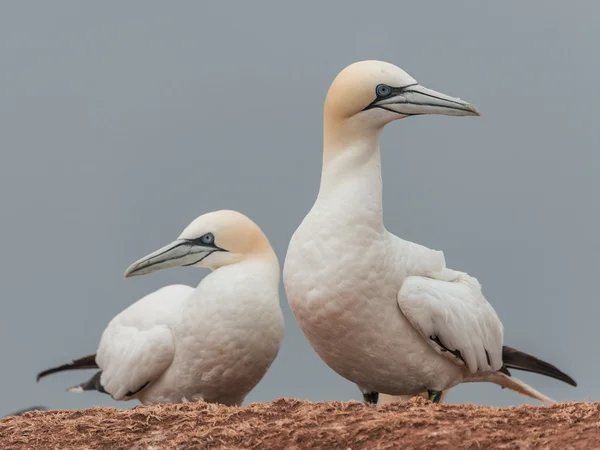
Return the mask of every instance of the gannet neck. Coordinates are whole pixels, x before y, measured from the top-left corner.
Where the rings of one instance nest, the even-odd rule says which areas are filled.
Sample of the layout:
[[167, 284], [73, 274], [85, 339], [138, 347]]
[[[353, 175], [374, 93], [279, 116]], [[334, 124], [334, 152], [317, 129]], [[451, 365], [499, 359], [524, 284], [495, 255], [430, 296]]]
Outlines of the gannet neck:
[[276, 275], [277, 280], [279, 280], [280, 267], [278, 259], [275, 252], [267, 241], [265, 247], [261, 247], [255, 248], [252, 252], [245, 255], [240, 255], [239, 261], [235, 263], [231, 263], [221, 264], [217, 263], [209, 268], [214, 272], [226, 267], [231, 266], [241, 270], [248, 270], [247, 267], [260, 267], [261, 271], [265, 269]]
[[261, 261], [278, 264], [278, 259], [269, 241], [266, 237], [262, 232], [258, 235], [254, 243], [254, 246], [250, 252], [246, 255], [246, 259], [254, 261]]
[[374, 135], [343, 143], [342, 148], [324, 143], [323, 162], [321, 178], [321, 186], [319, 195], [326, 194], [330, 191], [338, 186], [347, 182], [351, 179], [356, 181], [359, 178], [365, 177], [374, 182], [376, 186], [381, 184], [381, 175], [380, 152], [378, 142], [378, 135]]
[[239, 289], [245, 292], [250, 292], [259, 290], [267, 290], [268, 292], [277, 291], [280, 279], [280, 268], [276, 254], [270, 255], [267, 251], [263, 254], [245, 257], [236, 263], [224, 264], [218, 267], [211, 268], [211, 273], [202, 278], [197, 287], [197, 292], [205, 292], [206, 286], [217, 286], [226, 284], [231, 288], [238, 285]]
[[324, 146], [321, 182], [317, 202], [329, 207], [335, 205], [335, 209], [344, 208], [346, 217], [350, 216], [368, 218], [372, 224], [383, 227], [382, 204], [382, 186], [381, 163], [379, 144], [381, 128], [370, 128], [355, 127], [351, 122], [336, 126], [325, 121]]

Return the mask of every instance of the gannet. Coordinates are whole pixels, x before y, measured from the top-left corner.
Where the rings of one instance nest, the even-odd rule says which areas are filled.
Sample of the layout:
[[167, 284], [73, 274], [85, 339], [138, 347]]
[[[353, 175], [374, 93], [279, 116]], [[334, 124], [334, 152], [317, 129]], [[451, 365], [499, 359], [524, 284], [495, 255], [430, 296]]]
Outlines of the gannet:
[[[327, 94], [324, 107], [324, 146], [321, 182], [316, 202], [291, 238], [284, 265], [283, 278], [289, 304], [303, 332], [320, 357], [338, 374], [357, 384], [366, 401], [376, 403], [379, 392], [391, 395], [418, 395], [426, 390], [431, 401], [438, 402], [443, 391], [463, 382], [492, 382], [549, 404], [553, 401], [510, 375], [509, 369], [520, 369], [553, 377], [575, 386], [575, 381], [555, 367], [532, 356], [503, 345], [503, 326], [495, 311], [483, 296], [478, 279], [446, 267], [444, 253], [402, 239], [388, 232], [383, 223], [379, 138], [385, 124], [412, 115], [439, 114], [457, 116], [478, 116], [480, 112], [471, 104], [424, 87], [402, 69], [386, 62], [364, 61], [347, 66], [334, 80]], [[424, 171], [423, 182], [427, 182], [428, 173]]]
[[65, 370], [100, 368], [89, 381], [69, 389], [73, 391], [95, 390], [109, 394], [116, 400], [138, 399], [144, 405], [202, 400], [206, 402], [239, 405], [265, 374], [278, 353], [284, 330], [283, 317], [279, 301], [278, 285], [280, 276], [278, 260], [267, 238], [256, 224], [239, 212], [222, 210], [200, 216], [189, 225], [174, 242], [140, 259], [127, 269], [125, 278], [146, 274], [162, 269], [179, 266], [204, 267], [212, 270], [195, 289], [184, 285], [173, 285], [162, 288], [142, 298], [117, 315], [103, 332], [97, 352], [64, 365], [43, 371], [36, 379]]

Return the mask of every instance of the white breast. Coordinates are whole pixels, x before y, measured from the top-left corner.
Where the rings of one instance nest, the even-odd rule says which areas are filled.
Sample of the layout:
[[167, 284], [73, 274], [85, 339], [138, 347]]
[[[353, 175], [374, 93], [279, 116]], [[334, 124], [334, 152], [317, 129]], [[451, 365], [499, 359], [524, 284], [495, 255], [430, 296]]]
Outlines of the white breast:
[[399, 311], [396, 297], [406, 275], [403, 267], [399, 265], [391, 235], [366, 218], [358, 218], [339, 202], [318, 202], [292, 237], [284, 266], [284, 284], [290, 306], [301, 328], [318, 354], [337, 373], [367, 389], [390, 394], [416, 394], [428, 388], [446, 387], [460, 377], [461, 368], [437, 355]]
[[264, 270], [253, 271], [245, 267], [224, 267], [206, 277], [189, 299], [182, 310], [181, 323], [173, 333], [177, 344], [173, 363], [162, 379], [145, 392], [142, 401], [146, 404], [164, 402], [166, 397], [171, 401], [202, 399], [206, 401], [227, 404], [239, 404], [263, 377], [277, 355], [283, 335], [283, 316], [280, 308], [277, 286], [278, 274], [274, 274], [275, 282], [265, 282]]

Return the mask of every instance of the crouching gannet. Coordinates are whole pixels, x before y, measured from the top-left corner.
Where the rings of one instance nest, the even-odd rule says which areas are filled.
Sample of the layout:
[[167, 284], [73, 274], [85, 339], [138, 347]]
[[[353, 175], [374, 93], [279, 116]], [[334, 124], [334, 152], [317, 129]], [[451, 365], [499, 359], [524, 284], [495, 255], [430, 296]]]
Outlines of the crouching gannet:
[[197, 400], [238, 406], [265, 374], [278, 353], [284, 330], [283, 317], [279, 302], [279, 266], [277, 258], [267, 238], [256, 224], [244, 215], [233, 211], [217, 211], [200, 216], [187, 227], [176, 241], [137, 261], [126, 270], [125, 278], [178, 266], [204, 267], [212, 270], [195, 289], [185, 285], [171, 285], [158, 290], [142, 298], [116, 316], [104, 331], [96, 354], [75, 360], [71, 363], [43, 371], [37, 378], [65, 370], [100, 368], [98, 372], [88, 381], [69, 390], [73, 391], [94, 390], [109, 394], [116, 400], [137, 399], [146, 405]]
[[[427, 390], [430, 400], [439, 401], [442, 392], [462, 382], [489, 381], [549, 404], [553, 401], [510, 375], [509, 369], [529, 371], [553, 377], [575, 386], [575, 381], [555, 367], [534, 357], [503, 345], [503, 326], [491, 305], [484, 299], [479, 282], [468, 274], [447, 268], [443, 253], [402, 239], [388, 232], [383, 223], [379, 137], [384, 126], [391, 121], [413, 115], [438, 114], [461, 116], [478, 116], [477, 109], [465, 101], [425, 88], [400, 68], [386, 62], [364, 61], [350, 65], [339, 74], [329, 89], [324, 106], [324, 148], [321, 184], [316, 202], [291, 239], [284, 266], [284, 283], [290, 306], [303, 332], [321, 358], [337, 373], [358, 385], [366, 401], [376, 402], [378, 393], [393, 395], [417, 395]], [[428, 182], [425, 170], [423, 182]]]

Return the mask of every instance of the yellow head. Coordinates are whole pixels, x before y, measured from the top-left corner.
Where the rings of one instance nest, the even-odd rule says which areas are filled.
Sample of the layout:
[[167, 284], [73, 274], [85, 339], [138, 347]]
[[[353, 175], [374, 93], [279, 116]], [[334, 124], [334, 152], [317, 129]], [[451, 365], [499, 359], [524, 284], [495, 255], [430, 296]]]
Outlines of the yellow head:
[[199, 217], [186, 227], [177, 240], [166, 246], [138, 260], [128, 268], [125, 274], [125, 278], [146, 274], [170, 267], [186, 266], [203, 267], [214, 270], [220, 267], [240, 262], [250, 258], [277, 258], [267, 238], [260, 228], [254, 222], [244, 215], [238, 212], [229, 210], [222, 210], [205, 214]]
[[363, 131], [380, 129], [391, 121], [413, 115], [440, 114], [457, 116], [480, 115], [475, 107], [465, 101], [432, 90], [419, 85], [415, 79], [395, 65], [386, 62], [370, 60], [354, 63], [342, 70], [334, 80], [327, 94], [324, 110], [326, 132], [349, 125], [356, 130]]

